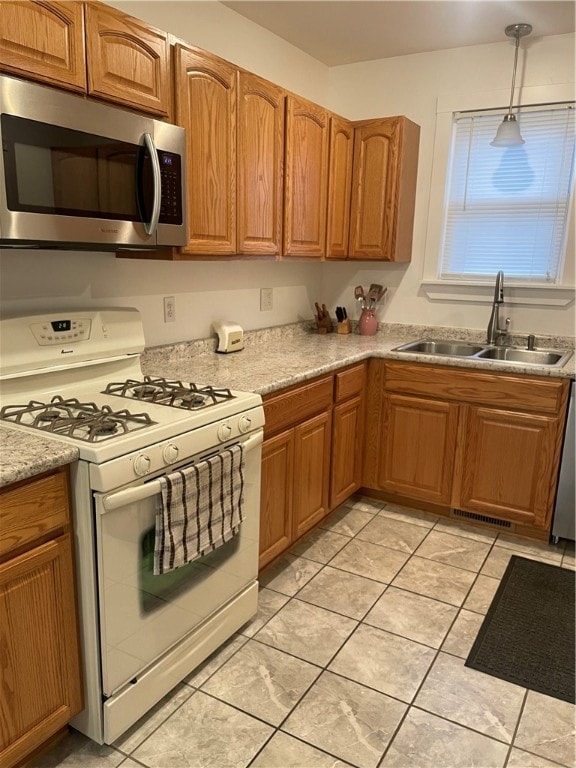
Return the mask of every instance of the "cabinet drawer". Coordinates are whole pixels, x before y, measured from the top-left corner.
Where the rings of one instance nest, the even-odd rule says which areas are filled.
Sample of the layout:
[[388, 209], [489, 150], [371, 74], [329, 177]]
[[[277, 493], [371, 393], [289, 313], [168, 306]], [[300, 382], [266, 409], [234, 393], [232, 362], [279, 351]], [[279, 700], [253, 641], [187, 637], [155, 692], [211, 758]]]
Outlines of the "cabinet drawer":
[[332, 404], [333, 377], [329, 376], [319, 380], [287, 390], [264, 398], [265, 425], [264, 430], [265, 436], [275, 433], [288, 427], [296, 425], [306, 419], [330, 408]]
[[431, 397], [439, 397], [464, 403], [481, 404], [555, 414], [560, 412], [567, 396], [568, 380], [514, 375], [506, 373], [484, 373], [477, 369], [467, 370], [430, 365], [389, 362], [385, 366], [384, 386], [386, 390]]
[[362, 363], [335, 374], [335, 402], [339, 403], [363, 392], [366, 375], [366, 364]]
[[63, 469], [30, 482], [7, 488], [0, 493], [0, 556], [20, 548], [69, 523], [67, 470]]

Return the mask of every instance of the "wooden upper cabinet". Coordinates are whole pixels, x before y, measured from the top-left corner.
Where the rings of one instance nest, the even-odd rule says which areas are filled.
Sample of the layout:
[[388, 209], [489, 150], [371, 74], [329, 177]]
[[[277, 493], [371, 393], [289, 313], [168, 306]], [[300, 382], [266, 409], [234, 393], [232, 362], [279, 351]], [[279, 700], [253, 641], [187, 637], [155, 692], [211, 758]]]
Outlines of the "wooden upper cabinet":
[[176, 122], [186, 128], [188, 207], [188, 244], [180, 250], [186, 254], [233, 254], [237, 252], [236, 229], [236, 125], [237, 69], [221, 59], [177, 44], [175, 52], [176, 84]]
[[284, 117], [285, 92], [279, 87], [250, 73], [239, 72], [238, 142], [238, 215], [237, 228], [239, 253], [246, 254], [279, 255], [281, 246], [283, 191]]
[[86, 3], [86, 25], [88, 88], [89, 94], [162, 116], [169, 115], [170, 99], [170, 54], [167, 34], [103, 4]]
[[287, 101], [284, 204], [284, 223], [283, 256], [310, 257], [322, 258], [325, 254], [327, 198], [329, 112], [313, 103], [289, 94]]
[[350, 258], [395, 261], [410, 261], [411, 255], [420, 127], [404, 117], [393, 117], [355, 123], [354, 166], [350, 223]]
[[83, 5], [79, 2], [38, 2], [34, 0], [24, 0], [13, 2], [3, 0], [0, 4], [0, 69], [13, 74], [82, 92], [86, 91], [86, 77], [84, 43], [84, 28]]
[[347, 257], [348, 249], [353, 156], [354, 128], [352, 123], [336, 116], [332, 116], [330, 120], [327, 227], [326, 246], [326, 258], [340, 259]]

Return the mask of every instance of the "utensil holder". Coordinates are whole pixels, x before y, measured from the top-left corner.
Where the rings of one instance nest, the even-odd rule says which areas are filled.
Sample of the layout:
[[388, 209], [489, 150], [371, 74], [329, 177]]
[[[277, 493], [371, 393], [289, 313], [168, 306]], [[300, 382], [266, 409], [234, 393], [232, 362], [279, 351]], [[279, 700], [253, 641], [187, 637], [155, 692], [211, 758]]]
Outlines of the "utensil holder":
[[378, 323], [376, 316], [375, 309], [365, 308], [362, 312], [359, 322], [359, 334], [368, 336], [375, 335], [377, 331]]

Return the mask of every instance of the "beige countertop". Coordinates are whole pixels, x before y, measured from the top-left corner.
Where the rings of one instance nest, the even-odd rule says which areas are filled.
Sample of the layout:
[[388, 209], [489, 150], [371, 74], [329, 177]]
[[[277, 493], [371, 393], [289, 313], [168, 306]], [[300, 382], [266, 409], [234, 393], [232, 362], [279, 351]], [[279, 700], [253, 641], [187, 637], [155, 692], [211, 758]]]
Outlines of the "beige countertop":
[[[486, 371], [502, 371], [517, 374], [574, 378], [576, 373], [574, 353], [562, 368], [485, 360], [393, 352], [394, 347], [421, 338], [457, 338], [468, 341], [483, 341], [478, 332], [408, 326], [383, 326], [375, 336], [345, 335], [334, 333], [322, 335], [307, 330], [304, 324], [267, 329], [246, 334], [244, 350], [228, 354], [216, 353], [214, 339], [198, 342], [189, 342], [147, 349], [142, 359], [142, 366], [145, 374], [240, 390], [252, 391], [263, 395], [312, 378], [364, 359], [378, 357], [476, 369]], [[547, 337], [537, 340], [537, 348], [573, 349], [573, 340]]]
[[[321, 335], [310, 331], [310, 323], [287, 325], [246, 333], [244, 350], [230, 354], [215, 353], [215, 338], [146, 349], [142, 357], [143, 374], [240, 390], [252, 391], [263, 395], [371, 357], [406, 360], [489, 371], [503, 371], [508, 373], [568, 378], [576, 378], [576, 358], [574, 354], [563, 367], [539, 366], [394, 352], [395, 347], [413, 340], [424, 338], [456, 338], [469, 341], [483, 341], [479, 331], [457, 331], [453, 329], [400, 325], [381, 325], [376, 336], [344, 335], [334, 333]], [[24, 479], [77, 460], [78, 450], [53, 439], [0, 425], [0, 487]], [[537, 347], [567, 349], [574, 349], [574, 339], [546, 337], [537, 339]]]
[[21, 480], [26, 479], [77, 460], [79, 454], [78, 449], [53, 439], [46, 439], [35, 434], [11, 428], [0, 426], [0, 488]]

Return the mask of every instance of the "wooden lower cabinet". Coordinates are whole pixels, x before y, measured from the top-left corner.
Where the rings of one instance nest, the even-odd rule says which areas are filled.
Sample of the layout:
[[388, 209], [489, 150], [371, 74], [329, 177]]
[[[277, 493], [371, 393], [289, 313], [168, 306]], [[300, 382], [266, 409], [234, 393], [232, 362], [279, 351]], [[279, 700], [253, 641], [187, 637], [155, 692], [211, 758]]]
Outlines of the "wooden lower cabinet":
[[294, 540], [298, 538], [323, 518], [329, 511], [330, 431], [330, 411], [312, 418], [265, 441], [262, 450], [261, 508], [260, 525], [260, 552], [259, 567], [263, 567], [288, 548]]
[[384, 395], [383, 423], [383, 449], [380, 454], [378, 481], [381, 488], [388, 491], [441, 504], [450, 504], [455, 457], [459, 405], [442, 401], [391, 394]]
[[[17, 765], [65, 726], [83, 708], [73, 560], [72, 539], [68, 524], [68, 510], [61, 502], [67, 502], [67, 476], [62, 471], [37, 480], [8, 487], [0, 493], [0, 519], [3, 557], [0, 563], [0, 641], [2, 664], [0, 684], [0, 765], [5, 768]], [[11, 541], [12, 555], [6, 541]]]
[[346, 402], [336, 405], [333, 411], [332, 434], [332, 459], [330, 483], [330, 508], [334, 509], [348, 498], [361, 486], [364, 403], [363, 396], [357, 396]]
[[461, 470], [461, 485], [455, 500], [457, 507], [493, 517], [501, 517], [525, 525], [544, 528], [549, 524], [555, 493], [559, 454], [558, 443], [561, 433], [557, 418], [545, 415], [469, 406], [462, 408], [462, 442], [460, 454]]
[[431, 365], [379, 360], [370, 360], [363, 481], [365, 487], [399, 497], [466, 512], [485, 522], [508, 523], [523, 534], [542, 538], [550, 528], [558, 475], [569, 388], [568, 380], [450, 368]]
[[271, 562], [360, 487], [362, 476], [362, 453], [366, 364], [361, 363], [264, 397], [265, 423], [262, 464], [260, 535], [260, 569]]
[[260, 554], [259, 567], [263, 567], [288, 548], [292, 540], [292, 500], [294, 444], [294, 430], [290, 429], [265, 441], [262, 448], [261, 510], [260, 519]]
[[293, 539], [298, 538], [329, 513], [329, 484], [330, 462], [331, 412], [326, 412], [299, 425], [294, 431], [294, 466], [293, 481], [294, 485], [293, 496], [294, 500], [293, 511]]

